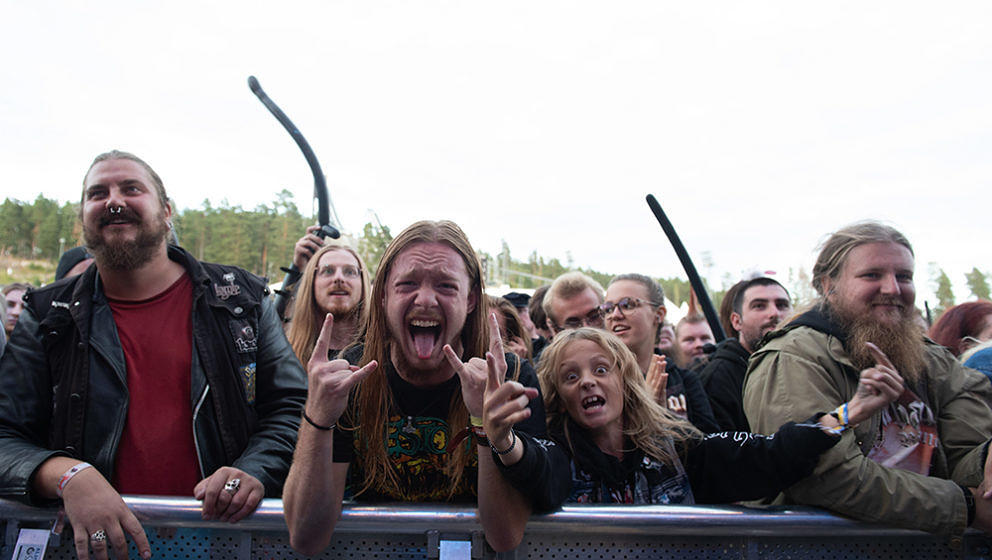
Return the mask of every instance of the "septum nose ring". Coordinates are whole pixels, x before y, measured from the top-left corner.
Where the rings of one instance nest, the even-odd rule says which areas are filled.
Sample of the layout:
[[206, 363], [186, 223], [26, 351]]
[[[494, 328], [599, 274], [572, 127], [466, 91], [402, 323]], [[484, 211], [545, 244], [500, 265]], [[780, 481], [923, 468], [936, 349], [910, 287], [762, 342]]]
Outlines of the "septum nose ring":
[[123, 208], [122, 206], [118, 206], [116, 207], [112, 207], [108, 210], [110, 214], [114, 214], [117, 215], [122, 213]]

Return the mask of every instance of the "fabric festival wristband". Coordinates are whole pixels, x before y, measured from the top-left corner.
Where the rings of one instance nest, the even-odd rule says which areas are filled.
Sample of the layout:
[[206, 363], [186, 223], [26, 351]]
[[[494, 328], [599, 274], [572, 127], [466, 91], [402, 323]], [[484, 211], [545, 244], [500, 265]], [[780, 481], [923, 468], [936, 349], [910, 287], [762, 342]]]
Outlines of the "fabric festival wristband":
[[79, 462], [64, 473], [58, 482], [56, 492], [58, 497], [61, 498], [65, 487], [68, 483], [75, 475], [84, 470], [93, 466], [91, 464], [84, 462]]
[[849, 414], [848, 403], [844, 403], [828, 414], [833, 417], [840, 423], [843, 428], [846, 428], [850, 426], [850, 421]]

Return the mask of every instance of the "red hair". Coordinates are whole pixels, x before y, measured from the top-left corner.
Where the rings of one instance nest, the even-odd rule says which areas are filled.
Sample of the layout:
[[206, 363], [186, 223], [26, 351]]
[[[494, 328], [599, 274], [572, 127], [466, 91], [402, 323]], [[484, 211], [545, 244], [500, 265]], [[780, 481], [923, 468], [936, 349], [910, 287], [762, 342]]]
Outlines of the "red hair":
[[961, 339], [968, 336], [974, 337], [983, 329], [989, 316], [992, 316], [992, 301], [979, 300], [956, 305], [946, 310], [933, 325], [928, 332], [929, 337], [939, 344], [946, 347], [953, 352], [955, 356], [959, 356], [963, 351], [961, 347]]

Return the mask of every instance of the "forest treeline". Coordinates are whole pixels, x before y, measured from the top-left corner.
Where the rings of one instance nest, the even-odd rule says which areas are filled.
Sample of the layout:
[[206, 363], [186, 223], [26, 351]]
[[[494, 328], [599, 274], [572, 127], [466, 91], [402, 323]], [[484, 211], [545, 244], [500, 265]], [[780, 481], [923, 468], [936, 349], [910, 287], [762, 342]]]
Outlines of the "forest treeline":
[[[295, 204], [291, 192], [282, 190], [273, 202], [248, 209], [222, 201], [218, 206], [206, 199], [199, 208], [180, 210], [173, 219], [180, 244], [201, 260], [235, 265], [275, 281], [281, 280], [283, 274], [279, 269], [290, 264], [294, 245], [313, 219], [302, 214]], [[40, 195], [30, 202], [7, 198], [0, 206], [0, 256], [56, 263], [62, 250], [81, 244], [81, 229], [78, 219], [79, 203], [61, 203]], [[490, 285], [507, 284], [517, 288], [536, 288], [568, 270], [582, 270], [605, 286], [616, 273], [573, 267], [568, 254], [564, 263], [559, 258], [540, 255], [535, 251], [522, 260], [513, 258], [505, 241], [498, 254], [493, 254], [477, 249]], [[366, 223], [360, 232], [351, 236], [351, 240], [373, 272], [392, 235], [389, 226]], [[930, 262], [928, 270], [930, 282], [938, 300], [931, 303], [935, 317], [956, 302], [951, 279], [936, 263]], [[800, 306], [815, 297], [805, 270], [790, 270], [782, 280]], [[972, 297], [990, 299], [990, 274], [975, 267], [964, 276]], [[680, 306], [690, 298], [689, 282], [680, 278], [656, 278], [662, 285], [668, 298]], [[725, 286], [710, 292], [717, 305], [733, 280], [725, 279]]]
[[[222, 201], [218, 206], [206, 199], [198, 208], [181, 210], [172, 218], [180, 244], [200, 260], [236, 265], [277, 282], [284, 275], [279, 269], [290, 264], [295, 243], [313, 220], [299, 211], [290, 192], [283, 189], [273, 202], [248, 209]], [[78, 219], [79, 203], [58, 203], [39, 194], [34, 201], [28, 202], [7, 198], [0, 206], [0, 254], [10, 257], [56, 262], [62, 251], [81, 244], [82, 234]], [[573, 268], [570, 262], [531, 253], [524, 261], [511, 257], [509, 247], [504, 243], [499, 253], [492, 255], [477, 248], [490, 284], [506, 283], [517, 288], [535, 288]], [[386, 225], [366, 223], [360, 232], [352, 236], [351, 241], [374, 272], [386, 246], [392, 238], [391, 229]], [[679, 304], [688, 300], [690, 288], [687, 281], [678, 278], [660, 279], [668, 298]], [[615, 273], [580, 268], [605, 286]]]

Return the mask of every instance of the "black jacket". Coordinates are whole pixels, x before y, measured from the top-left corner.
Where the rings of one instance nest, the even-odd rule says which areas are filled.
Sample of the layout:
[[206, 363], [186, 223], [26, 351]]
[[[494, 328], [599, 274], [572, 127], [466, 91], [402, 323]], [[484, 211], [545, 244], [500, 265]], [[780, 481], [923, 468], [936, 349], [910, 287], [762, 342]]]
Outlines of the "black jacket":
[[[51, 456], [66, 455], [92, 463], [107, 480], [112, 480], [114, 461], [127, 414], [128, 398], [124, 357], [109, 305], [101, 289], [96, 266], [82, 274], [28, 293], [26, 306], [0, 364], [0, 494], [35, 501], [31, 481], [37, 468]], [[206, 477], [222, 466], [234, 466], [262, 481], [268, 497], [278, 497], [289, 467], [306, 392], [306, 377], [284, 335], [262, 279], [238, 268], [199, 262], [183, 249], [169, 246], [169, 258], [183, 265], [193, 284], [192, 329], [192, 428], [201, 477]]]
[[708, 397], [715, 418], [720, 430], [729, 431], [751, 431], [743, 409], [743, 385], [750, 355], [737, 339], [729, 338], [721, 342], [700, 375], [704, 389]]
[[822, 431], [817, 423], [820, 413], [802, 423], [786, 423], [772, 436], [738, 432], [713, 433], [679, 447], [677, 464], [668, 465], [647, 456], [640, 449], [632, 448], [620, 459], [600, 451], [583, 429], [571, 422], [571, 442], [560, 432], [551, 432], [552, 442], [523, 435], [519, 438], [525, 446], [525, 453], [519, 464], [505, 468], [497, 461], [503, 474], [542, 511], [554, 509], [564, 502], [597, 503], [717, 504], [756, 499], [775, 494], [810, 475], [822, 454], [836, 444], [841, 438]]

